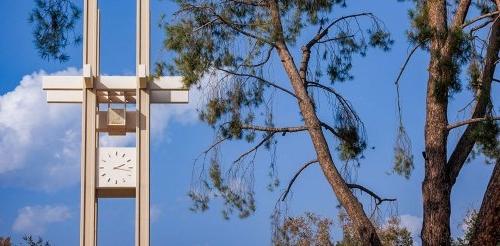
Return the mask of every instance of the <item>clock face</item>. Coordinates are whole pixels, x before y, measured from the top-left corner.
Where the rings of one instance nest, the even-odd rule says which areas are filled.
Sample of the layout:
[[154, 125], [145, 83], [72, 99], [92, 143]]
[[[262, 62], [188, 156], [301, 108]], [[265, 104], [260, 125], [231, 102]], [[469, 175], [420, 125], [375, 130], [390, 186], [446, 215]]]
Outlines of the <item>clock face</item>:
[[114, 187], [118, 188], [123, 187], [135, 187], [136, 183], [136, 148], [99, 148], [99, 155], [97, 175], [98, 175], [98, 187]]

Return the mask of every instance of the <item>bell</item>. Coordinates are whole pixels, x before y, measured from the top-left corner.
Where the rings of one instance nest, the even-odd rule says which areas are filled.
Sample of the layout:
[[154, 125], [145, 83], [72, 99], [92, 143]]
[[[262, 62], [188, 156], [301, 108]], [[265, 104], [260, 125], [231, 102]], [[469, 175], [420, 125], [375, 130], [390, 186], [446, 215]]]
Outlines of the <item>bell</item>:
[[126, 109], [118, 109], [109, 107], [107, 113], [107, 123], [109, 131], [109, 135], [125, 135], [126, 133]]

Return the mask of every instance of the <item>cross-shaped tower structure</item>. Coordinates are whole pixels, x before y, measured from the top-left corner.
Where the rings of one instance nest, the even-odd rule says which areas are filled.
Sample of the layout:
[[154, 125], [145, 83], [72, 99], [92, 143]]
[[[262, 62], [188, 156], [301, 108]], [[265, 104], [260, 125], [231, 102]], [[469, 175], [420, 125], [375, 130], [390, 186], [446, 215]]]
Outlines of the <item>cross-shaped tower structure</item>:
[[[135, 246], [149, 246], [150, 230], [150, 104], [155, 103], [188, 103], [188, 91], [183, 85], [181, 76], [151, 78], [150, 71], [150, 0], [137, 0], [137, 19], [136, 76], [100, 76], [100, 14], [97, 0], [84, 0], [83, 37], [83, 76], [47, 76], [43, 78], [43, 88], [47, 93], [47, 102], [52, 103], [82, 103], [81, 192], [80, 246], [95, 246], [97, 242], [97, 232], [98, 202], [100, 198], [112, 198], [133, 197], [136, 201]], [[99, 147], [99, 134], [122, 135], [136, 133], [136, 147]], [[131, 104], [136, 106], [130, 109]]]

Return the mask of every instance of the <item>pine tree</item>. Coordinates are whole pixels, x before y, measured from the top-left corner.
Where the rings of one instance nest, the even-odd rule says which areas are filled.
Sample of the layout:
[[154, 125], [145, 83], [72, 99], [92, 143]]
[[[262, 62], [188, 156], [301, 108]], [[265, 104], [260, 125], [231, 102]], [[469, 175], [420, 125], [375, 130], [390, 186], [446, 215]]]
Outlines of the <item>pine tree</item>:
[[[359, 189], [373, 195], [378, 204], [385, 201], [363, 186], [348, 183], [337, 167], [327, 141], [328, 133], [339, 142], [336, 148], [341, 160], [356, 163], [361, 158], [366, 147], [366, 138], [363, 124], [350, 103], [332, 86], [336, 83], [351, 80], [352, 57], [356, 55], [364, 56], [370, 46], [389, 50], [392, 40], [379, 19], [368, 11], [334, 18], [333, 9], [347, 6], [346, 1], [332, 1], [318, 0], [304, 1], [274, 0], [267, 1], [255, 0], [229, 1], [201, 0], [176, 0], [180, 7], [174, 22], [165, 25], [166, 34], [165, 47], [176, 53], [173, 64], [158, 63], [157, 68], [158, 75], [166, 71], [184, 76], [184, 81], [187, 87], [203, 87], [206, 93], [200, 118], [215, 129], [217, 136], [214, 143], [205, 153], [212, 153], [206, 173], [200, 175], [201, 179], [190, 193], [195, 210], [205, 210], [214, 194], [223, 198], [226, 207], [223, 212], [226, 218], [236, 211], [240, 217], [248, 217], [255, 209], [252, 168], [255, 152], [261, 148], [274, 148], [278, 138], [300, 132], [308, 134], [316, 154], [301, 170], [317, 162], [341, 205], [346, 210], [363, 245], [380, 245], [380, 240], [375, 227], [365, 213], [362, 205], [350, 189]], [[276, 93], [281, 93], [291, 99], [291, 105], [295, 105], [299, 114], [298, 121], [303, 121], [303, 126], [275, 126], [271, 107]], [[219, 154], [221, 144], [227, 141], [241, 139], [257, 143], [233, 162], [225, 171]], [[275, 73], [275, 61], [286, 75], [285, 81], [279, 82], [271, 74]], [[331, 107], [330, 115], [325, 117], [318, 114], [322, 103]], [[300, 45], [300, 50], [293, 49]]]
[[[500, 146], [498, 142], [499, 127], [496, 121], [500, 117], [495, 117], [491, 95], [494, 72], [497, 64], [500, 44], [500, 20], [498, 16], [500, 8], [500, 0], [488, 1], [479, 0], [474, 3], [470, 0], [449, 1], [443, 0], [415, 0], [415, 7], [410, 13], [412, 27], [408, 33], [411, 42], [415, 44], [414, 52], [419, 46], [430, 53], [428, 72], [426, 103], [425, 140], [425, 150], [423, 154], [425, 161], [425, 176], [422, 188], [424, 213], [422, 235], [423, 245], [450, 245], [451, 240], [450, 235], [451, 192], [463, 166], [469, 157], [474, 157], [478, 151], [495, 163], [500, 157]], [[455, 123], [448, 123], [449, 98], [462, 90], [461, 70], [467, 66], [468, 82], [467, 88], [474, 94], [470, 107], [470, 119]], [[451, 131], [455, 131], [465, 125], [465, 130], [449, 153], [450, 144], [448, 138]], [[466, 18], [472, 11], [473, 6], [477, 7], [481, 15], [470, 20]], [[499, 231], [498, 226], [494, 228], [481, 228], [477, 231]], [[493, 197], [494, 190], [488, 189], [485, 198]], [[484, 41], [480, 33], [485, 29], [488, 36]], [[491, 241], [483, 242], [478, 245], [495, 245]], [[481, 217], [477, 220], [493, 219]], [[496, 213], [493, 210], [484, 214]], [[497, 174], [491, 178], [500, 178]], [[496, 217], [496, 226], [500, 223]], [[498, 199], [489, 202], [496, 203]], [[447, 14], [452, 13], [451, 19]], [[491, 226], [491, 222], [484, 224]]]

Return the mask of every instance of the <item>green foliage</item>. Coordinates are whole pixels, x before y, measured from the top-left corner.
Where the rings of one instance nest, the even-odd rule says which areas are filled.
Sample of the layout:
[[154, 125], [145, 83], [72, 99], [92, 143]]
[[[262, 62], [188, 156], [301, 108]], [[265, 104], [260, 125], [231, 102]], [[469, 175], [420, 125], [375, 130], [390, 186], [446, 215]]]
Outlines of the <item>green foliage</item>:
[[[379, 223], [375, 223], [377, 228], [377, 232], [381, 241], [382, 245], [387, 246], [410, 246], [414, 245], [413, 239], [410, 232], [406, 228], [402, 226], [399, 217], [391, 216], [386, 220], [385, 224], [380, 225]], [[359, 237], [353, 226], [352, 222], [347, 215], [343, 209], [339, 214], [339, 219], [343, 232], [343, 237], [342, 241], [337, 242], [335, 246], [359, 246], [364, 244]]]
[[[428, 9], [425, 1], [416, 1], [416, 7], [408, 12], [411, 22], [411, 26], [407, 33], [410, 42], [416, 45], [421, 45], [422, 48], [429, 50], [429, 44], [431, 40], [441, 43], [442, 47], [447, 40], [454, 40], [450, 44], [450, 48], [452, 56], [450, 60], [441, 54], [435, 54], [434, 60], [440, 62], [437, 66], [440, 70], [437, 77], [441, 80], [436, 83], [436, 94], [440, 99], [461, 91], [462, 88], [460, 79], [461, 67], [469, 62], [474, 48], [472, 42], [473, 36], [460, 28], [447, 30], [433, 30], [428, 23], [429, 17]], [[437, 52], [442, 52], [442, 49]]]
[[273, 240], [273, 245], [280, 246], [287, 246], [291, 245], [304, 246], [311, 246], [315, 245], [322, 246], [334, 245], [330, 232], [333, 222], [327, 218], [322, 218], [312, 213], [307, 212], [304, 216], [286, 218], [284, 222], [278, 230]]
[[221, 197], [224, 201], [224, 208], [222, 212], [224, 218], [229, 219], [232, 214], [236, 212], [238, 213], [239, 218], [245, 218], [251, 215], [256, 209], [253, 191], [247, 189], [244, 185], [243, 180], [235, 178], [226, 181], [223, 177], [219, 163], [217, 159], [212, 158], [208, 172], [209, 180], [203, 180], [203, 188], [207, 190], [205, 192], [201, 192], [193, 190], [188, 193], [188, 196], [192, 199], [193, 203], [192, 211], [198, 212], [203, 212], [209, 208], [208, 204], [210, 201], [210, 197]]
[[25, 235], [23, 238], [24, 242], [24, 246], [50, 246], [50, 244], [48, 241], [44, 241], [41, 237], [35, 238], [30, 235]]
[[399, 218], [394, 216], [389, 218], [384, 226], [380, 227], [378, 232], [382, 243], [382, 245], [393, 246], [410, 246], [414, 245], [412, 236], [410, 232], [406, 228], [401, 226], [401, 222]]
[[[322, 30], [332, 23], [332, 27], [324, 37], [311, 51], [312, 56], [307, 70], [316, 71], [306, 76], [304, 84], [310, 81], [329, 84], [351, 80], [353, 76], [351, 72], [353, 56], [364, 56], [370, 47], [379, 48], [385, 51], [389, 50], [393, 42], [383, 24], [371, 12], [349, 16], [332, 18], [333, 8], [346, 6], [346, 1], [306, 0], [295, 1], [279, 0], [280, 18], [283, 28], [275, 28], [266, 1], [250, 4], [237, 1], [205, 0], [175, 0], [181, 9], [175, 13], [174, 21], [163, 24], [166, 36], [163, 47], [177, 54], [170, 65], [159, 61], [155, 69], [157, 74], [169, 73], [183, 75], [186, 87], [203, 87], [203, 106], [199, 109], [200, 119], [215, 129], [217, 140], [244, 140], [250, 143], [258, 141], [257, 148], [239, 158], [226, 170], [224, 165], [210, 161], [211, 168], [200, 175], [200, 182], [195, 183], [197, 192], [190, 193], [196, 211], [208, 209], [208, 203], [215, 194], [223, 199], [228, 210], [223, 211], [224, 215], [230, 214], [233, 210], [239, 212], [240, 217], [246, 217], [255, 210], [253, 198], [253, 169], [255, 154], [258, 148], [265, 148], [273, 156], [277, 142], [275, 133], [245, 129], [244, 126], [257, 124], [267, 127], [273, 127], [272, 103], [276, 91], [293, 94], [286, 90], [289, 86], [275, 82], [276, 42], [284, 41], [289, 48], [296, 48], [298, 40], [311, 39], [309, 32], [313, 29]], [[333, 129], [339, 139], [338, 149], [342, 160], [359, 159], [366, 147], [366, 138], [363, 124], [348, 102], [338, 94], [333, 96], [330, 92], [333, 115]], [[268, 189], [272, 190], [280, 184], [274, 173], [274, 158], [271, 157], [270, 173], [271, 181]], [[232, 189], [235, 180], [245, 189]], [[211, 148], [211, 152], [218, 152], [220, 148]], [[308, 87], [309, 92], [312, 93], [312, 87]], [[202, 195], [205, 191], [210, 195]]]
[[496, 7], [493, 1], [485, 0], [475, 0], [477, 1], [473, 1], [472, 4], [474, 6], [479, 10], [481, 15], [482, 15], [493, 12], [496, 10]]
[[401, 175], [407, 179], [409, 179], [414, 168], [413, 153], [412, 155], [411, 143], [410, 139], [406, 132], [405, 128], [400, 124], [396, 141], [394, 148], [394, 163], [393, 170], [396, 174]]
[[499, 132], [500, 134], [499, 127], [497, 121], [493, 120], [488, 120], [475, 123], [479, 125], [472, 134], [472, 138], [476, 140], [476, 143], [479, 151], [484, 154], [488, 158], [489, 158], [494, 162], [500, 159], [500, 155]]
[[348, 127], [346, 128], [337, 128], [337, 132], [341, 140], [337, 149], [340, 155], [340, 159], [345, 161], [354, 159], [360, 155], [366, 148], [366, 142], [360, 139], [361, 137], [359, 134], [358, 129], [353, 127]]
[[425, 47], [431, 37], [432, 33], [431, 28], [428, 23], [428, 11], [426, 7], [424, 2], [420, 1], [416, 1], [416, 5], [415, 9], [409, 10], [408, 14], [410, 18], [411, 22], [411, 26], [407, 33], [408, 37], [410, 41], [415, 44], [421, 44]]
[[[308, 212], [301, 216], [284, 218], [284, 220], [275, 231], [273, 238], [273, 245], [280, 246], [290, 245], [305, 246], [327, 246], [331, 245], [342, 246], [352, 246], [365, 245], [365, 243], [358, 237], [351, 221], [342, 209], [338, 217], [343, 234], [343, 239], [339, 241], [335, 241], [331, 235], [332, 225], [334, 225], [333, 221], [328, 218], [321, 217], [313, 213]], [[382, 245], [387, 246], [412, 246], [414, 243], [410, 232], [405, 227], [401, 226], [401, 222], [398, 217], [390, 216], [384, 225], [377, 225], [377, 229]]]
[[463, 220], [462, 228], [464, 228], [463, 233], [464, 233], [462, 237], [457, 237], [456, 239], [452, 239], [451, 245], [454, 246], [467, 246], [471, 244], [471, 240], [475, 229], [476, 227], [477, 215], [478, 215], [477, 211], [473, 209], [469, 211]]
[[35, 0], [35, 6], [29, 16], [29, 22], [33, 24], [33, 36], [35, 45], [38, 50], [41, 57], [48, 60], [53, 59], [63, 62], [67, 61], [69, 57], [64, 51], [67, 46], [71, 44], [79, 44], [81, 41], [81, 36], [75, 34], [74, 30], [76, 21], [81, 17], [81, 10], [70, 0]]

